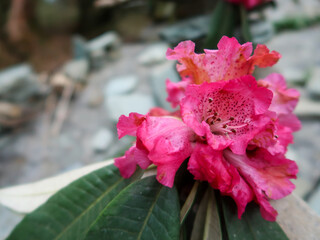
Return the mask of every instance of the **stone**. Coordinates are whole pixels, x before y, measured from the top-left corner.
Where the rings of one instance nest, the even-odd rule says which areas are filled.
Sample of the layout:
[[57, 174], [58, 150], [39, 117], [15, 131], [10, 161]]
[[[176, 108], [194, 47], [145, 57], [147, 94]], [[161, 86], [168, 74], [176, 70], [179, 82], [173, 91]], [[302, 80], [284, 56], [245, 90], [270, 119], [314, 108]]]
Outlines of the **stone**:
[[134, 93], [133, 94], [125, 95], [114, 95], [108, 96], [108, 97], [105, 101], [105, 105], [107, 109], [107, 113], [112, 121], [117, 122], [120, 116], [124, 114], [124, 115], [128, 115], [131, 112], [136, 112], [142, 114], [146, 114], [151, 108], [155, 107], [155, 103], [153, 98], [150, 94]]
[[210, 25], [210, 15], [203, 15], [205, 16], [200, 16], [181, 21], [165, 28], [160, 32], [160, 37], [164, 40], [174, 45], [181, 41], [188, 40], [196, 40], [202, 38], [206, 36], [209, 30], [208, 26]]
[[21, 117], [23, 112], [21, 107], [15, 104], [13, 104], [6, 102], [0, 102], [0, 115], [3, 120], [3, 118], [8, 119], [16, 119]]
[[296, 108], [294, 111], [296, 115], [297, 115], [300, 117], [320, 117], [320, 103], [319, 101], [315, 101], [311, 99], [305, 98], [300, 98], [300, 99]]
[[138, 56], [138, 62], [143, 65], [150, 65], [160, 63], [166, 60], [166, 52], [169, 47], [169, 45], [165, 43], [157, 43], [149, 46]]
[[290, 240], [318, 240], [320, 235], [320, 218], [302, 199], [292, 194], [284, 198], [277, 200], [272, 200], [271, 205], [277, 210], [279, 214], [276, 221], [279, 224]]
[[89, 62], [87, 59], [83, 58], [81, 59], [79, 59], [71, 60], [65, 64], [62, 71], [66, 74], [65, 75], [73, 80], [81, 83], [85, 83], [87, 79], [87, 77], [89, 70]]
[[315, 190], [309, 199], [308, 198], [308, 203], [311, 208], [320, 216], [320, 184]]
[[106, 128], [102, 128], [93, 136], [92, 143], [92, 147], [94, 151], [98, 152], [102, 152], [108, 149], [113, 139], [113, 132]]
[[36, 75], [31, 68], [31, 66], [27, 64], [22, 64], [20, 65], [16, 65], [5, 70], [0, 73], [0, 99], [2, 99], [14, 102], [21, 102], [28, 101], [30, 97], [43, 94], [39, 83], [36, 79]]
[[306, 83], [308, 74], [306, 70], [298, 67], [299, 68], [292, 67], [288, 66], [290, 67], [285, 67], [282, 71], [282, 73], [286, 80], [289, 85], [293, 86], [297, 85], [301, 86], [305, 84]]
[[150, 83], [153, 95], [157, 104], [158, 105], [168, 110], [172, 110], [171, 104], [170, 103], [166, 101], [167, 96], [166, 87], [166, 79], [170, 79], [170, 81], [174, 82], [178, 82], [180, 79], [179, 75], [176, 71], [175, 69], [176, 63], [175, 61], [169, 61], [159, 66], [153, 68], [150, 75]]
[[89, 51], [87, 46], [87, 42], [83, 37], [79, 35], [74, 35], [72, 39], [73, 55], [74, 60], [75, 59], [79, 59], [88, 58]]
[[110, 55], [112, 51], [118, 50], [121, 44], [120, 37], [114, 32], [110, 31], [103, 34], [87, 42], [87, 48], [89, 52], [90, 57], [99, 56], [103, 53], [106, 55]]
[[312, 72], [311, 74], [311, 78], [309, 80], [307, 84], [307, 90], [310, 96], [317, 99], [320, 99], [320, 67], [315, 67]]
[[112, 79], [110, 81], [106, 86], [104, 90], [104, 94], [106, 98], [107, 97], [111, 95], [116, 95], [127, 94], [131, 92], [136, 88], [138, 81], [137, 77], [134, 75], [121, 75], [123, 76], [119, 76], [115, 77]]
[[316, 62], [319, 57], [320, 53], [319, 43], [320, 35], [320, 26], [313, 26], [315, 27], [299, 30], [301, 31], [292, 31], [282, 32], [276, 35], [269, 41], [267, 45], [270, 50], [274, 50], [279, 52], [282, 56], [278, 63], [272, 66], [273, 72], [278, 72], [284, 75], [289, 85], [305, 85], [312, 71], [313, 66], [315, 66]]
[[265, 43], [273, 37], [274, 33], [274, 29], [272, 24], [270, 21], [262, 20], [258, 20], [260, 21], [255, 21], [251, 23], [250, 24], [250, 31], [253, 39], [252, 41], [256, 44], [261, 44]]

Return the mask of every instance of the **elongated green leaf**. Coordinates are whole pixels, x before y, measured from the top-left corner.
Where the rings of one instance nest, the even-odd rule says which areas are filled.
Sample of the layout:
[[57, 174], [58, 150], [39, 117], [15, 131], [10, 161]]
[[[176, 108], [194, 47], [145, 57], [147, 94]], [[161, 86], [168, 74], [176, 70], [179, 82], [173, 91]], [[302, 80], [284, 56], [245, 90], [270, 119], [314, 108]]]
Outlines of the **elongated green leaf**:
[[194, 225], [191, 236], [191, 240], [221, 240], [222, 236], [220, 224], [220, 219], [219, 217], [217, 205], [213, 191], [212, 187], [209, 187], [203, 198], [200, 203], [200, 205], [195, 218]]
[[10, 209], [17, 212], [26, 214], [31, 212], [47, 201], [50, 197], [60, 190], [68, 185], [72, 182], [89, 173], [106, 166], [111, 165], [115, 162], [111, 159], [106, 161], [96, 163], [82, 167], [78, 169], [72, 170], [56, 176], [44, 179], [36, 182], [0, 189], [0, 203]]
[[27, 215], [17, 227], [16, 227], [8, 238], [8, 240], [48, 240], [53, 239], [60, 240], [64, 239], [73, 240], [83, 239], [91, 224], [97, 217], [102, 209], [125, 187], [130, 183], [130, 180], [125, 180], [120, 176], [117, 168], [113, 164], [90, 173], [72, 183], [58, 192], [53, 196], [43, 205], [33, 212]]
[[226, 229], [228, 234], [229, 240], [271, 240], [289, 240], [285, 234], [282, 230], [280, 226], [275, 222], [270, 222], [263, 219], [260, 213], [259, 208], [255, 203], [252, 203], [247, 206], [241, 220], [238, 219], [237, 214], [237, 208], [234, 202], [231, 198], [227, 197], [222, 197], [222, 206], [223, 210]]
[[252, 35], [251, 35], [249, 22], [248, 13], [244, 5], [240, 5], [240, 10], [241, 24], [241, 28], [242, 36], [245, 42], [252, 42]]
[[138, 239], [153, 240], [174, 240], [179, 239], [180, 226], [179, 219], [179, 202], [177, 193], [175, 188], [168, 188], [158, 183], [154, 176], [150, 176], [133, 183], [126, 188], [115, 198], [108, 205], [89, 231], [86, 240], [108, 239], [109, 240], [134, 240]]
[[199, 184], [199, 183], [200, 182], [196, 181], [193, 186], [182, 208], [180, 212], [180, 224], [182, 225], [189, 212], [193, 205], [195, 200]]

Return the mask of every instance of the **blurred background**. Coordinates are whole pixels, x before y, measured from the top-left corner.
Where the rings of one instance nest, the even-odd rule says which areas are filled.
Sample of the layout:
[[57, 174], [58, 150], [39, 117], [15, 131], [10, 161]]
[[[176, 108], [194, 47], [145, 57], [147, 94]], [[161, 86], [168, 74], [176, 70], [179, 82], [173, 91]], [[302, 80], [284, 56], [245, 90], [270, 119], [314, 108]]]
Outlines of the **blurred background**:
[[[166, 101], [165, 80], [179, 81], [179, 77], [175, 69], [175, 62], [166, 60], [165, 53], [168, 47], [174, 47], [180, 41], [189, 39], [195, 42], [199, 53], [204, 48], [215, 48], [218, 29], [226, 28], [231, 19], [234, 24], [232, 31], [226, 29], [225, 34], [236, 36], [242, 42], [249, 39], [255, 43], [266, 43], [268, 48], [280, 52], [282, 56], [281, 60], [272, 68], [256, 70], [256, 78], [262, 78], [273, 72], [279, 72], [285, 76], [290, 86], [300, 89], [301, 99], [295, 112], [302, 122], [303, 129], [295, 134], [295, 143], [290, 147], [287, 157], [296, 160], [300, 168], [299, 177], [295, 182], [297, 186], [295, 193], [306, 201], [316, 212], [320, 214], [320, 6], [320, 0], [285, 0], [270, 2], [254, 10], [246, 12], [247, 18], [245, 32], [237, 25], [243, 20], [235, 8], [217, 13], [217, 1], [208, 0], [8, 0], [0, 0], [0, 188], [35, 181], [123, 154], [133, 140], [129, 138], [118, 139], [116, 133], [116, 123], [120, 115], [132, 112], [146, 113], [151, 107], [158, 106], [171, 109]], [[23, 217], [0, 206], [0, 239], [3, 239]], [[217, 22], [217, 14], [222, 15]]]

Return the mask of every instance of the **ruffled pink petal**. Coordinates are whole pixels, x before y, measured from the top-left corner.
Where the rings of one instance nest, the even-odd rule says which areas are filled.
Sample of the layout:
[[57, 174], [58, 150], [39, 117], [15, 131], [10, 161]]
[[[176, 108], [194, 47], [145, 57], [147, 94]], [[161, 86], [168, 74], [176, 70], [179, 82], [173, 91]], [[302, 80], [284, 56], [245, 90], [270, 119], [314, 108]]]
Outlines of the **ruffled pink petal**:
[[235, 168], [223, 159], [222, 151], [215, 151], [209, 146], [205, 144], [197, 143], [195, 148], [193, 151], [188, 163], [188, 169], [194, 176], [195, 180], [207, 181], [213, 188], [218, 189], [223, 193], [227, 193], [231, 192], [234, 186], [240, 182], [240, 178]]
[[114, 165], [118, 167], [121, 175], [125, 178], [128, 178], [132, 176], [136, 169], [136, 166], [139, 165], [142, 169], [146, 169], [151, 163], [151, 162], [148, 157], [148, 152], [137, 148], [136, 146], [132, 146], [129, 150], [127, 150], [124, 156], [115, 159]]
[[185, 95], [185, 91], [186, 87], [190, 84], [190, 81], [188, 80], [181, 81], [176, 83], [172, 82], [168, 79], [167, 78], [166, 84], [166, 88], [168, 95], [168, 96], [166, 100], [171, 103], [172, 107], [174, 108], [179, 105], [180, 101]]
[[295, 188], [294, 184], [291, 183], [290, 179], [295, 178], [298, 171], [298, 168], [295, 162], [285, 158], [283, 155], [278, 155], [274, 156], [270, 154], [267, 150], [260, 148], [255, 150], [247, 155], [236, 155], [229, 151], [224, 151], [224, 156], [231, 164], [237, 168], [240, 173], [251, 186], [253, 189], [257, 188], [264, 192], [266, 196], [272, 199], [279, 199], [284, 197], [291, 193]]
[[168, 59], [178, 60], [179, 64], [177, 65], [177, 69], [183, 80], [189, 79], [190, 83], [197, 84], [201, 84], [205, 82], [215, 82], [221, 80], [228, 80], [238, 78], [252, 73], [255, 65], [262, 67], [267, 67], [272, 65], [277, 62], [281, 55], [274, 51], [270, 53], [267, 47], [263, 45], [259, 45], [255, 51], [253, 56], [250, 56], [252, 52], [252, 43], [239, 44], [235, 38], [231, 38], [223, 36], [218, 44], [218, 50], [204, 50], [206, 53], [198, 54], [194, 53], [194, 43], [190, 41], [181, 42], [178, 46], [173, 49], [168, 49], [167, 54]]
[[[232, 191], [227, 193], [223, 193], [222, 191], [222, 195], [226, 195], [232, 197], [236, 203], [238, 210], [238, 218], [241, 219], [242, 214], [243, 214], [248, 203], [252, 201], [254, 199], [254, 195], [252, 190], [249, 186], [243, 179], [244, 178], [240, 177], [239, 183], [233, 187]], [[240, 176], [238, 173], [237, 174]]]
[[294, 132], [300, 130], [301, 128], [301, 123], [297, 116], [293, 114], [280, 114], [278, 118], [279, 122], [280, 125], [285, 126], [289, 128]]
[[269, 110], [272, 111], [276, 112], [278, 114], [288, 114], [292, 113], [298, 102], [300, 95], [300, 93], [295, 89], [288, 89], [284, 78], [281, 74], [274, 73], [269, 75], [264, 79], [258, 81], [258, 85], [266, 87], [272, 91], [274, 96], [270, 107]]
[[254, 69], [254, 66], [257, 66], [262, 68], [269, 67], [273, 65], [278, 62], [278, 61], [281, 57], [281, 56], [278, 52], [274, 51], [269, 52], [271, 51], [264, 45], [260, 44], [258, 44], [255, 50], [253, 55], [247, 60], [250, 62], [251, 62], [251, 66], [250, 73], [252, 73]]
[[270, 121], [270, 116], [262, 114], [268, 110], [272, 97], [272, 92], [266, 88], [258, 87], [254, 78], [250, 76], [245, 76], [238, 79], [226, 81], [221, 81], [213, 83], [205, 83], [201, 85], [188, 85], [186, 92], [186, 97], [181, 100], [181, 113], [183, 121], [200, 136], [205, 136], [210, 146], [217, 150], [221, 150], [229, 146], [236, 153], [243, 154], [249, 141], [253, 139], [256, 134]]
[[121, 115], [117, 124], [117, 130], [119, 139], [126, 135], [136, 136], [136, 133], [137, 129], [146, 118], [146, 115], [144, 115], [137, 113], [134, 112], [130, 113], [128, 117], [124, 115]]
[[238, 169], [239, 173], [250, 186], [255, 196], [255, 200], [260, 206], [260, 210], [262, 215], [266, 220], [275, 221], [277, 213], [273, 208], [268, 201], [269, 198], [274, 199], [279, 199], [289, 194], [294, 190], [295, 186], [288, 179], [295, 178], [298, 171], [297, 166], [295, 162], [287, 159], [282, 155], [272, 156], [267, 150], [260, 148], [248, 154], [247, 156], [243, 155], [236, 155], [229, 151], [228, 150], [224, 151], [224, 155], [225, 159]]
[[194, 53], [195, 45], [192, 41], [185, 41], [178, 44], [178, 46], [173, 49], [168, 48], [166, 55], [167, 55], [167, 59], [172, 60], [178, 60], [179, 64], [177, 65], [177, 69], [182, 78], [189, 77], [193, 83], [200, 84], [204, 82], [208, 82], [210, 81], [208, 73], [205, 67], [206, 65], [204, 61], [205, 54], [198, 54]]
[[191, 141], [194, 135], [193, 131], [180, 120], [173, 117], [147, 117], [146, 121], [143, 122], [137, 133], [137, 136], [149, 152], [148, 157], [154, 164], [158, 166], [157, 171], [157, 178], [159, 182], [168, 187], [172, 187], [173, 185], [175, 174], [178, 169], [184, 160], [189, 157], [192, 151]]

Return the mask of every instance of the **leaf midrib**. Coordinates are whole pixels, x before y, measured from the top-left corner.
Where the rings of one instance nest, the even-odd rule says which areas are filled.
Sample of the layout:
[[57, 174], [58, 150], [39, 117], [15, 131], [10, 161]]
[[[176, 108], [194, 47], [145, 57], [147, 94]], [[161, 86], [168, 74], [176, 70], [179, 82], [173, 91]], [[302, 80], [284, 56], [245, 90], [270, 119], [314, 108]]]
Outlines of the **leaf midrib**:
[[63, 234], [73, 226], [76, 222], [80, 220], [82, 216], [86, 214], [92, 207], [96, 205], [96, 203], [100, 201], [103, 198], [109, 193], [118, 185], [125, 179], [121, 178], [117, 181], [106, 190], [108, 191], [105, 192], [91, 204], [88, 207], [88, 208], [79, 215], [69, 224], [67, 226], [56, 238], [53, 239], [57, 239], [56, 240], [62, 237]]
[[146, 226], [150, 216], [151, 215], [154, 208], [156, 204], [156, 203], [158, 200], [160, 193], [163, 188], [162, 185], [159, 189], [154, 201], [151, 206], [145, 219], [143, 224], [141, 228], [141, 230], [137, 238], [139, 240], [140, 240], [143, 232]]

